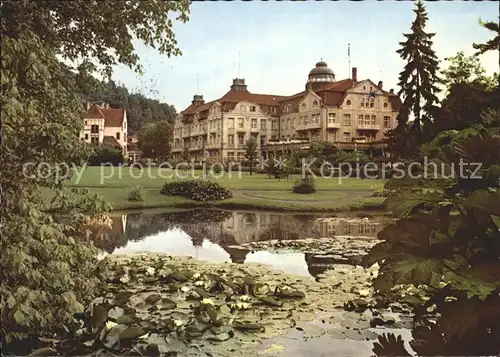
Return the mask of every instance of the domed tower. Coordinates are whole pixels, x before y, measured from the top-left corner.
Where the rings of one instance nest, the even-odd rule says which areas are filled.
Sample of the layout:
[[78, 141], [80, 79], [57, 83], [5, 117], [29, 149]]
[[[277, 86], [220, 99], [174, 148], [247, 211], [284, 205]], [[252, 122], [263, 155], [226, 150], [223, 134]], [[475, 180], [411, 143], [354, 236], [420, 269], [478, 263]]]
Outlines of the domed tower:
[[314, 90], [324, 86], [329, 83], [335, 82], [335, 75], [332, 69], [329, 68], [326, 62], [321, 61], [315, 64], [317, 65], [309, 72], [308, 79], [306, 85], [306, 91], [310, 84], [313, 90]]

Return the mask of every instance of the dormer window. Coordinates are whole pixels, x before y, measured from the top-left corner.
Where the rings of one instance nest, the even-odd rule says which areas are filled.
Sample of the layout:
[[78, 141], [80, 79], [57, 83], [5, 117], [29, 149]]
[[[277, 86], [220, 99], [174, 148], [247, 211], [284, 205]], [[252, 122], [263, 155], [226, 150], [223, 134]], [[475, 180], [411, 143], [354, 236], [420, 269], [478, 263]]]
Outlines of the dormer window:
[[256, 106], [250, 106], [250, 112], [255, 112], [256, 110]]
[[304, 102], [301, 106], [301, 107], [303, 110], [306, 109], [306, 105]]
[[314, 100], [313, 102], [313, 106], [317, 106], [318, 104], [317, 100]]
[[384, 108], [387, 108], [388, 107], [388, 103], [384, 103]]
[[350, 106], [351, 105], [351, 101], [349, 100], [347, 100], [346, 103], [347, 106]]

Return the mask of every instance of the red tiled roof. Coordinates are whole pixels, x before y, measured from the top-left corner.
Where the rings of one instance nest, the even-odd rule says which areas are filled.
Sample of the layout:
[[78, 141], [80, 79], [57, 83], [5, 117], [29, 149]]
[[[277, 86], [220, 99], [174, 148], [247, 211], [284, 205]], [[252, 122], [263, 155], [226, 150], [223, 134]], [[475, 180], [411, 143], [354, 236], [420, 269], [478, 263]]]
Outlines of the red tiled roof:
[[105, 126], [112, 127], [120, 127], [123, 125], [123, 121], [125, 114], [125, 108], [104, 108], [94, 103], [86, 112], [84, 115], [84, 118], [103, 118], [105, 121]]
[[103, 140], [103, 144], [109, 146], [113, 148], [120, 148], [122, 147], [118, 141], [116, 140], [114, 136], [104, 136]]

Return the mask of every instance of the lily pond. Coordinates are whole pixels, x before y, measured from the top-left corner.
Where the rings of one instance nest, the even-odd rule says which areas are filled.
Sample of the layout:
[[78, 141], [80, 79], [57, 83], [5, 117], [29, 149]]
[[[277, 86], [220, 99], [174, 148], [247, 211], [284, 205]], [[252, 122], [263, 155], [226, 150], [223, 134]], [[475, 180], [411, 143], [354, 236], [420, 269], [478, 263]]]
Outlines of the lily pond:
[[[78, 332], [78, 353], [73, 342], [69, 354], [90, 355], [245, 356], [319, 357], [324, 356], [370, 356], [375, 341], [379, 335], [391, 332], [402, 336], [406, 342], [410, 339], [411, 317], [405, 307], [397, 303], [390, 304], [377, 300], [372, 294], [370, 280], [377, 272], [377, 266], [364, 270], [359, 264], [362, 257], [377, 241], [377, 234], [392, 219], [379, 213], [351, 212], [324, 215], [208, 210], [143, 212], [113, 215], [110, 227], [99, 233], [96, 243], [113, 264], [113, 276], [105, 295], [95, 300], [82, 315], [82, 328]], [[103, 347], [97, 352], [95, 345]]]

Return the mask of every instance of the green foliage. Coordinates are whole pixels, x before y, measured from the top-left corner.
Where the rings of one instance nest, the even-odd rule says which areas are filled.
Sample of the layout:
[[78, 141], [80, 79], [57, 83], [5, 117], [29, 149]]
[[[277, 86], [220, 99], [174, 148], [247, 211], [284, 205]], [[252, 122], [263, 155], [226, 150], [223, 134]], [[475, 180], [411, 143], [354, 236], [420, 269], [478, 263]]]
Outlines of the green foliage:
[[446, 87], [449, 90], [453, 84], [468, 84], [470, 85], [475, 84], [492, 90], [496, 85], [494, 78], [489, 77], [485, 75], [486, 71], [481, 64], [479, 58], [475, 56], [467, 56], [461, 51], [452, 57], [445, 58], [449, 63], [448, 67], [442, 71], [443, 77], [443, 83]]
[[105, 145], [101, 145], [96, 147], [93, 152], [90, 156], [87, 163], [91, 166], [99, 166], [105, 164], [112, 164], [113, 166], [117, 166], [123, 164], [124, 159], [121, 150], [109, 147]]
[[82, 75], [82, 71], [80, 68], [76, 80], [78, 84], [77, 92], [83, 100], [93, 102], [104, 102], [109, 104], [111, 108], [125, 108], [127, 112], [127, 130], [129, 135], [138, 134], [142, 128], [148, 125], [163, 122], [173, 123], [177, 114], [175, 108], [171, 105], [159, 101], [155, 99], [151, 99], [140, 93], [130, 93], [126, 87], [122, 85], [118, 85], [111, 80], [107, 83], [98, 80], [89, 73]]
[[225, 188], [218, 183], [204, 180], [182, 180], [178, 181], [167, 182], [161, 190], [161, 194], [172, 196], [182, 196], [197, 201], [211, 201], [228, 199], [232, 197], [231, 191]]
[[[431, 142], [422, 146], [422, 153], [447, 168], [455, 164], [457, 177], [460, 162], [464, 163], [462, 176], [449, 179], [436, 178], [393, 180], [385, 187], [400, 190], [386, 200], [387, 207], [400, 219], [394, 224], [388, 226], [378, 235], [383, 242], [376, 245], [364, 259], [363, 263], [366, 267], [378, 262], [380, 270], [373, 283], [374, 288], [381, 294], [396, 299], [399, 294], [397, 287], [408, 285], [420, 286], [427, 291], [428, 299], [420, 309], [415, 310], [415, 320], [421, 324], [414, 331], [414, 347], [418, 355], [451, 355], [455, 354], [478, 355], [498, 354], [500, 350], [497, 337], [500, 332], [500, 309], [491, 309], [494, 304], [500, 305], [500, 259], [500, 233], [498, 222], [500, 215], [500, 137], [484, 127], [476, 126], [460, 131], [443, 132]], [[435, 324], [429, 321], [426, 309], [434, 305], [440, 316]], [[467, 163], [482, 163], [482, 168], [472, 176], [476, 166], [468, 166]], [[480, 320], [476, 316], [489, 316]]]
[[311, 194], [316, 192], [314, 180], [315, 179], [311, 176], [306, 176], [298, 181], [293, 187], [293, 191], [294, 193], [305, 194]]
[[[91, 153], [86, 144], [80, 141], [82, 106], [74, 76], [68, 76], [68, 67], [61, 64], [57, 56], [71, 61], [81, 58], [93, 58], [109, 76], [113, 64], [122, 63], [139, 70], [138, 57], [131, 42], [134, 36], [168, 55], [178, 53], [172, 31], [172, 21], [168, 19], [169, 11], [180, 11], [181, 20], [186, 20], [187, 2], [138, 1], [126, 2], [45, 2], [11, 1], [1, 3], [1, 41], [2, 55], [1, 82], [2, 152], [0, 156], [0, 164], [4, 169], [0, 178], [1, 192], [0, 281], [2, 350], [7, 353], [15, 340], [75, 330], [77, 322], [72, 314], [82, 311], [82, 304], [91, 300], [105, 276], [105, 261], [99, 263], [97, 256], [99, 251], [93, 244], [94, 232], [109, 224], [107, 213], [110, 207], [97, 197], [91, 197], [83, 190], [63, 191], [63, 182], [70, 173], [60, 165], [80, 165]], [[48, 201], [39, 194], [42, 189], [53, 193], [53, 199]], [[42, 163], [46, 169], [43, 175], [36, 171]], [[31, 165], [23, 170], [26, 163]]]
[[143, 156], [145, 157], [157, 159], [161, 161], [166, 160], [170, 153], [170, 143], [173, 136], [173, 127], [168, 121], [162, 121], [157, 123], [148, 125], [141, 130], [139, 134], [139, 140], [138, 144]]
[[250, 175], [252, 175], [254, 166], [257, 159], [258, 152], [257, 147], [258, 149], [258, 144], [256, 139], [252, 138], [245, 143], [245, 157], [246, 161], [249, 165]]
[[[473, 44], [473, 48], [477, 50], [477, 55], [483, 54], [489, 51], [498, 51], [500, 55], [500, 23], [491, 22], [484, 22], [479, 20], [480, 25], [489, 30], [493, 32], [495, 37], [485, 43], [481, 44]], [[500, 86], [500, 76], [498, 76], [499, 84]], [[500, 66], [500, 57], [499, 59], [499, 68]]]
[[129, 192], [127, 200], [130, 201], [137, 202], [141, 202], [144, 200], [143, 195], [142, 187], [140, 186], [134, 186]]

